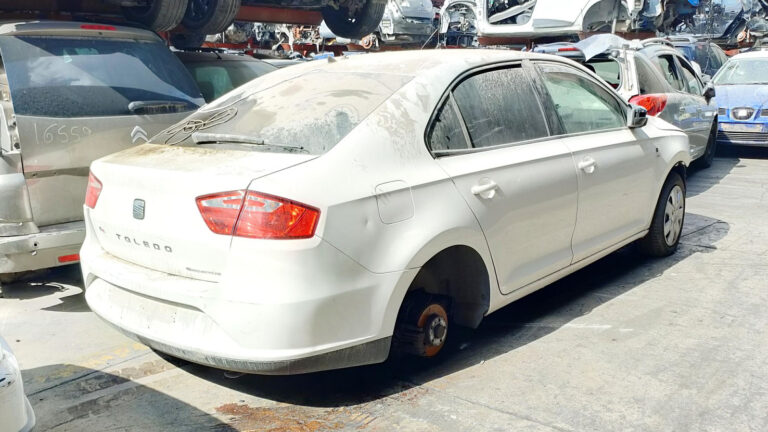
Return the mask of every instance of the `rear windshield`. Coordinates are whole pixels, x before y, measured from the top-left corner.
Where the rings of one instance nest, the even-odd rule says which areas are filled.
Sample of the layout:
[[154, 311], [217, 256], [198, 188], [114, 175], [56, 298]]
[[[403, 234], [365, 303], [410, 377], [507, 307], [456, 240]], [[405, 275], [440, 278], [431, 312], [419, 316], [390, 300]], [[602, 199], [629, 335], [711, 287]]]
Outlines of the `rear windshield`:
[[185, 66], [192, 75], [201, 91], [207, 103], [255, 78], [278, 69], [276, 67], [262, 61], [232, 60], [213, 60], [205, 61], [186, 62]]
[[273, 84], [274, 80], [261, 84], [267, 77], [258, 79], [226, 95], [174, 126], [157, 135], [152, 141], [159, 144], [195, 145], [202, 142], [209, 143], [218, 135], [218, 144], [242, 144], [258, 151], [291, 152], [322, 154], [331, 149], [375, 109], [413, 77], [383, 73], [331, 72], [316, 70]]
[[119, 39], [36, 36], [0, 37], [0, 50], [8, 77], [15, 114], [50, 117], [78, 117], [136, 115], [189, 111], [194, 110], [204, 103], [199, 90], [183, 66], [162, 42]]

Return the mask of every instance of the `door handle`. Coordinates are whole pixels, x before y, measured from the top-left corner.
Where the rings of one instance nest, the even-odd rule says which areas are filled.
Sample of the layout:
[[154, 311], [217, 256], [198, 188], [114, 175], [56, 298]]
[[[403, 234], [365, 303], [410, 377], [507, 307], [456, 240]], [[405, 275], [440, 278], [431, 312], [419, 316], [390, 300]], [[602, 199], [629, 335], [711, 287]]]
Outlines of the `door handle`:
[[596, 162], [593, 158], [589, 157], [585, 157], [583, 160], [578, 163], [578, 168], [588, 174], [590, 174], [594, 172], [596, 166]]
[[472, 186], [470, 190], [472, 194], [480, 196], [481, 198], [490, 199], [494, 197], [496, 190], [498, 186], [494, 181], [487, 179], [482, 179], [480, 184]]

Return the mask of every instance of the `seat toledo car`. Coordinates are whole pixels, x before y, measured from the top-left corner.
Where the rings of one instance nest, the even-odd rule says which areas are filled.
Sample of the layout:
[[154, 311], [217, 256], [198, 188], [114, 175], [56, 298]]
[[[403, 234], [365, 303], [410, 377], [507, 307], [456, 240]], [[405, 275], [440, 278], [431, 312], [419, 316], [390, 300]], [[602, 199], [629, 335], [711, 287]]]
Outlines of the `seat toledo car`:
[[270, 374], [302, 373], [385, 361], [391, 348], [424, 356], [436, 356], [450, 336], [454, 325], [476, 327], [484, 316], [638, 239], [643, 250], [658, 257], [673, 253], [679, 241], [685, 210], [685, 170], [690, 161], [687, 135], [659, 118], [646, 118], [644, 108], [629, 105], [603, 81], [571, 61], [554, 56], [487, 50], [383, 53], [306, 63], [267, 74], [225, 95], [143, 145], [93, 162], [85, 206], [87, 237], [81, 252], [87, 302], [95, 313], [130, 336], [164, 353], [228, 370]]
[[768, 146], [768, 51], [755, 51], [736, 55], [727, 62], [713, 79], [717, 94], [718, 116], [720, 120], [717, 138], [719, 144], [726, 145], [733, 145]]

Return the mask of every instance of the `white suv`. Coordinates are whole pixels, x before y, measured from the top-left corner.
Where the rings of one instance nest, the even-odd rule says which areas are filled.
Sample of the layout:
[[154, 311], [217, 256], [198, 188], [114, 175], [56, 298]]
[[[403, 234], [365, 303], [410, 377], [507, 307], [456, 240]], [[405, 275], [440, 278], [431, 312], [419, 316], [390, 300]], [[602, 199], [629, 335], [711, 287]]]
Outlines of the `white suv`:
[[93, 162], [86, 202], [87, 237], [81, 253], [87, 301], [94, 312], [132, 337], [162, 352], [225, 369], [268, 374], [297, 373], [383, 362], [391, 347], [431, 357], [444, 346], [453, 325], [476, 326], [486, 315], [634, 241], [652, 255], [669, 255], [677, 246], [684, 218], [685, 170], [690, 161], [687, 135], [660, 119], [646, 117], [644, 108], [630, 106], [602, 81], [574, 62], [554, 56], [487, 50], [450, 50], [375, 54], [299, 65], [267, 74], [209, 104], [190, 117], [153, 138], [152, 142]]

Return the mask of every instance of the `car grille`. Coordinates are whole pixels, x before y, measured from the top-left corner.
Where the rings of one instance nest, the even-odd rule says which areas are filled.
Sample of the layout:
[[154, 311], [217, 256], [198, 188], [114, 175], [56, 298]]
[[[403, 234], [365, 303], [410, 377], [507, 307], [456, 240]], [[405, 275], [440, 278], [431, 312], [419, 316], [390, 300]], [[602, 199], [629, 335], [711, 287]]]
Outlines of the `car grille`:
[[755, 109], [748, 107], [737, 107], [731, 109], [731, 115], [733, 119], [740, 120], [747, 120], [751, 119], [755, 112]]
[[768, 133], [760, 132], [733, 132], [719, 131], [717, 137], [718, 141], [725, 141], [768, 145]]

